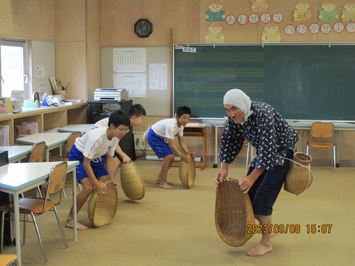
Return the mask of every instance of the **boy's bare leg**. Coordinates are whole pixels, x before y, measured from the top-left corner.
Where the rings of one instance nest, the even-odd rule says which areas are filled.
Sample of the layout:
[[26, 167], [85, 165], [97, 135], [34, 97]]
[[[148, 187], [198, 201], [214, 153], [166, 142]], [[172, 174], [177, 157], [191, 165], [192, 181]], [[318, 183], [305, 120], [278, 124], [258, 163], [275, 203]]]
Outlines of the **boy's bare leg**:
[[[83, 190], [79, 193], [77, 195], [77, 212], [78, 214], [81, 208], [82, 208], [88, 197], [92, 194], [94, 187], [94, 186], [89, 178], [85, 178], [81, 180], [82, 187], [83, 185]], [[66, 221], [65, 226], [69, 228], [73, 228], [73, 208], [71, 208], [71, 210]], [[77, 225], [77, 229], [82, 231], [87, 230], [88, 230], [88, 227], [78, 222]]]
[[172, 154], [165, 156], [163, 160], [160, 173], [156, 182], [159, 181], [160, 187], [162, 188], [166, 188], [168, 189], [173, 187], [167, 183], [167, 177], [168, 171], [174, 159], [174, 155]]
[[106, 168], [110, 176], [115, 177], [120, 164], [120, 160], [116, 157], [107, 156]]
[[[264, 233], [263, 232], [261, 241], [253, 248], [247, 252], [247, 255], [252, 256], [262, 256], [272, 251], [271, 237], [274, 235], [271, 233]], [[269, 229], [272, 221], [272, 217], [270, 214], [269, 216], [255, 215], [256, 219], [260, 222], [260, 224], [266, 225]]]

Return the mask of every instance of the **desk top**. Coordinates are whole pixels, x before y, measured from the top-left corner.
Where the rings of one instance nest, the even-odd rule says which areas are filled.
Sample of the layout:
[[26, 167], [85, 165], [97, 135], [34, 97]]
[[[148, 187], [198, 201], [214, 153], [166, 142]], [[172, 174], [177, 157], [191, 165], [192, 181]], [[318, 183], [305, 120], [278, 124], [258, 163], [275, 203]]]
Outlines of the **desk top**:
[[86, 133], [94, 128], [95, 128], [95, 124], [70, 124], [72, 125], [63, 126], [65, 127], [58, 128], [58, 132], [81, 132], [81, 134], [85, 134]]
[[0, 146], [0, 150], [4, 150], [8, 151], [8, 158], [10, 162], [16, 161], [23, 157], [30, 154], [32, 150], [32, 146], [30, 145], [24, 145], [22, 146]]
[[223, 127], [226, 120], [224, 119], [212, 120], [208, 119], [204, 119], [201, 121], [209, 126], [222, 127]]
[[[296, 121], [298, 122], [290, 121], [286, 121], [290, 124], [289, 125], [296, 129], [310, 129], [313, 122], [307, 121]], [[353, 123], [337, 122], [333, 122], [335, 130], [355, 130], [355, 124]], [[225, 120], [221, 119], [216, 120], [204, 119], [201, 121], [209, 126], [222, 127], [223, 127], [225, 122]]]
[[[0, 167], [0, 189], [5, 189], [9, 191], [16, 192], [24, 188], [32, 185], [48, 178], [51, 168], [61, 162], [39, 162], [37, 163], [11, 163]], [[68, 169], [74, 167], [80, 163], [77, 161], [68, 161]]]
[[[339, 122], [333, 122], [334, 128], [336, 130], [355, 130], [355, 124], [351, 123]], [[293, 128], [298, 129], [310, 129], [313, 122], [303, 121], [294, 122], [288, 121], [288, 122]]]
[[207, 125], [203, 123], [190, 123], [186, 124], [185, 128], [204, 128], [208, 126], [209, 125]]
[[47, 148], [51, 148], [61, 144], [64, 144], [69, 136], [70, 136], [70, 133], [38, 133], [36, 134], [30, 135], [16, 139], [16, 142], [26, 144], [34, 144], [43, 141], [45, 142]]

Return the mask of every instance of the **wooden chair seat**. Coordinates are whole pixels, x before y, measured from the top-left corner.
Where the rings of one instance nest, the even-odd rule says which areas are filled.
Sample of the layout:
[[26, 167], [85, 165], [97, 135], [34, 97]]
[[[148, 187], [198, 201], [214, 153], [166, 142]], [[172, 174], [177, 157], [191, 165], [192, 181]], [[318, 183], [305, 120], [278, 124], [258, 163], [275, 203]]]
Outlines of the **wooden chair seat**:
[[336, 144], [332, 142], [322, 141], [312, 141], [308, 143], [307, 143], [310, 147], [319, 148], [329, 148], [334, 146]]
[[31, 212], [35, 214], [41, 214], [39, 213], [50, 211], [55, 206], [53, 202], [47, 199], [46, 206], [43, 206], [45, 201], [42, 197], [42, 199], [38, 198], [21, 198], [19, 201], [19, 207], [22, 213], [23, 212], [28, 211], [29, 213]]
[[0, 265], [5, 265], [3, 266], [11, 265], [15, 263], [17, 259], [17, 256], [14, 254], [0, 254]]

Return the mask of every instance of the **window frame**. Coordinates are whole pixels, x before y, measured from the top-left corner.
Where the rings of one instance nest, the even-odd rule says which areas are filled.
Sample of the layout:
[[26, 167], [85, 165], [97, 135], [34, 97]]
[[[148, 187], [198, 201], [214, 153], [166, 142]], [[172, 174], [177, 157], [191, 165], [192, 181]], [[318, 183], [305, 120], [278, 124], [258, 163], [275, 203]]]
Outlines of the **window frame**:
[[32, 92], [31, 79], [30, 70], [31, 72], [30, 55], [29, 48], [30, 44], [28, 40], [18, 39], [14, 39], [0, 38], [0, 97], [4, 97], [2, 95], [2, 80], [3, 82], [1, 75], [1, 46], [5, 45], [8, 46], [22, 47], [23, 49], [23, 65], [24, 75], [23, 79], [24, 83], [24, 96], [26, 99], [31, 97]]

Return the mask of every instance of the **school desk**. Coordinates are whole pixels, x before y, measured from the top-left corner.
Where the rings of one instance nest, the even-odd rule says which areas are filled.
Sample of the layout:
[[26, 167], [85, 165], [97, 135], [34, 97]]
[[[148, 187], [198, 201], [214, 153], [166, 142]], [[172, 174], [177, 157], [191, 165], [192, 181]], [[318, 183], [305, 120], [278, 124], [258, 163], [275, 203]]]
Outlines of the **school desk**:
[[59, 133], [60, 132], [65, 132], [70, 133], [77, 132], [81, 132], [81, 135], [83, 135], [94, 128], [95, 126], [95, 124], [71, 124], [57, 129]]
[[[204, 119], [201, 121], [207, 125], [212, 126], [214, 129], [214, 137], [215, 135], [214, 144], [214, 161], [213, 168], [217, 168], [218, 162], [218, 129], [220, 128], [224, 128], [225, 119], [218, 119], [220, 120], [215, 119], [211, 120], [207, 119]], [[251, 144], [249, 142], [245, 145], [248, 145], [248, 150], [250, 147], [250, 152], [247, 152], [246, 165], [247, 168], [249, 165], [250, 160], [251, 160], [254, 153], [254, 150]]]
[[[11, 163], [0, 167], [0, 191], [2, 191], [13, 195], [14, 204], [15, 226], [16, 248], [17, 260], [17, 265], [21, 265], [21, 244], [19, 210], [19, 195], [46, 182], [49, 176], [51, 168], [60, 162], [38, 162], [36, 163]], [[76, 187], [76, 167], [74, 167], [80, 163], [77, 161], [68, 161], [68, 168], [67, 173], [72, 172], [73, 174], [72, 194], [73, 212], [73, 236], [74, 240], [77, 240], [77, 218]]]
[[203, 139], [203, 143], [202, 160], [201, 164], [198, 166], [196, 167], [200, 167], [202, 169], [206, 168], [207, 156], [207, 130], [206, 132], [207, 125], [203, 123], [189, 123], [185, 126], [184, 131], [184, 136], [195, 137], [202, 137]]
[[30, 155], [33, 146], [29, 145], [25, 145], [21, 146], [0, 146], [0, 150], [3, 150], [8, 151], [8, 156], [9, 162], [16, 162], [28, 157]]
[[48, 163], [49, 159], [49, 151], [59, 147], [60, 149], [60, 153], [62, 156], [62, 147], [64, 143], [66, 143], [67, 138], [70, 136], [70, 133], [36, 133], [38, 134], [29, 135], [16, 139], [16, 142], [27, 145], [29, 144], [32, 145], [42, 141], [44, 141], [46, 146], [46, 160]]

